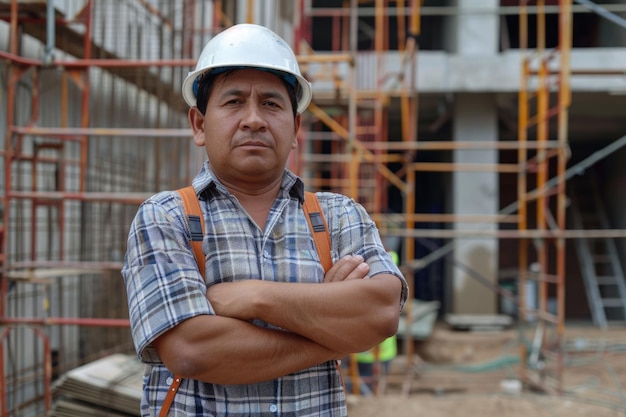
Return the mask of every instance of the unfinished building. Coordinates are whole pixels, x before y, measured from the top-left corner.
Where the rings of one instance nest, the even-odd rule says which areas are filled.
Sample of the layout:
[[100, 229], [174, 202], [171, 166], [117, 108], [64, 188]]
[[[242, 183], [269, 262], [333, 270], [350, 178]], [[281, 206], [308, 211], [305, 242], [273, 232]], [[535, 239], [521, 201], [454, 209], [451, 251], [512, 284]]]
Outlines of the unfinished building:
[[[188, 185], [205, 157], [192, 143], [180, 87], [208, 38], [234, 23], [249, 22], [267, 25], [291, 43], [314, 90], [313, 102], [303, 117], [299, 150], [289, 163], [311, 190], [339, 191], [362, 203], [374, 217], [390, 250], [397, 251], [415, 299], [440, 302], [439, 315], [512, 315], [524, 326], [530, 313], [536, 318], [529, 331], [546, 330], [545, 347], [554, 353], [552, 370], [557, 391], [564, 320], [584, 320], [603, 328], [626, 321], [626, 243], [626, 165], [626, 1], [516, 0], [298, 0], [183, 0], [1, 0], [0, 44], [2, 126], [0, 256], [0, 416], [42, 415], [52, 408], [51, 383], [72, 368], [113, 352], [132, 352], [124, 287], [120, 275], [128, 228], [138, 204], [154, 192]], [[522, 366], [523, 379], [538, 385], [531, 369]]]

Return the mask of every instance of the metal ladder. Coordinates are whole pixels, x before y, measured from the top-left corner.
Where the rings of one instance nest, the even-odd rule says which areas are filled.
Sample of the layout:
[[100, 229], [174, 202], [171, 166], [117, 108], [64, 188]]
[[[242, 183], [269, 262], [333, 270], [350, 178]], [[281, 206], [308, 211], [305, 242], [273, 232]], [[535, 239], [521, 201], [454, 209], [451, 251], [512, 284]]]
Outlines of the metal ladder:
[[[609, 319], [621, 322], [626, 321], [626, 281], [614, 238], [576, 238], [575, 243], [592, 318], [595, 325], [606, 330], [608, 326]], [[571, 200], [571, 211], [573, 224], [576, 229], [610, 229], [608, 218], [600, 193], [598, 191], [597, 180], [594, 175], [590, 181], [580, 181], [574, 191], [575, 195]]]

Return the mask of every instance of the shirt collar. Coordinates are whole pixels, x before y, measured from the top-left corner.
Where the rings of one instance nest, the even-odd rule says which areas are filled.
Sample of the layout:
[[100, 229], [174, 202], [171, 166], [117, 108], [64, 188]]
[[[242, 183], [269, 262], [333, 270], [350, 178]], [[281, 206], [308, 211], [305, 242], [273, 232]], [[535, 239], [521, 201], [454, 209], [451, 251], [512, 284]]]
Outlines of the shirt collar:
[[[212, 193], [209, 191], [214, 189], [221, 190], [225, 190], [212, 171], [207, 159], [203, 164], [200, 170], [192, 182], [194, 188], [197, 195], [202, 199], [208, 199]], [[282, 180], [280, 194], [284, 197], [290, 197], [297, 198], [302, 204], [304, 201], [304, 184], [302, 179], [289, 170], [285, 168]]]

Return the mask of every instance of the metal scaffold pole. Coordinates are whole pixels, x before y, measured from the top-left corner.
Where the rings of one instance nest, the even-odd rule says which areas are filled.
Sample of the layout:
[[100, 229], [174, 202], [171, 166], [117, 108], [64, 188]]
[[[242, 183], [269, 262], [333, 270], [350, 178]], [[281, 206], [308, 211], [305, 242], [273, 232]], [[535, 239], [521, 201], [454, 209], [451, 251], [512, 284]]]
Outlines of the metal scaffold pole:
[[[543, 237], [533, 239], [521, 238], [519, 249], [519, 304], [521, 321], [533, 323], [532, 343], [521, 343], [522, 379], [527, 383], [548, 392], [557, 393], [562, 391], [563, 358], [564, 352], [565, 240], [563, 233], [566, 228], [566, 169], [568, 154], [567, 117], [570, 104], [570, 88], [569, 84], [571, 39], [571, 0], [561, 0], [559, 8], [559, 46], [553, 50], [546, 49], [546, 30], [544, 1], [537, 2], [536, 27], [536, 50], [529, 52], [528, 14], [525, 1], [521, 6], [520, 21], [520, 47], [522, 51], [522, 75], [519, 95], [518, 140], [524, 143], [537, 141], [536, 154], [529, 159], [525, 148], [520, 147], [518, 156], [521, 169], [518, 178], [519, 227], [520, 232], [529, 230], [529, 207], [534, 204], [536, 208], [536, 229]], [[558, 146], [552, 149], [548, 148], [550, 122], [555, 118], [557, 123], [556, 131]], [[527, 300], [535, 295], [527, 293], [536, 289], [537, 301], [535, 308], [529, 308]], [[528, 191], [528, 177], [535, 175], [535, 194]], [[556, 171], [556, 187], [550, 188], [548, 174]], [[538, 261], [530, 266], [529, 253], [533, 247]], [[556, 307], [550, 307], [547, 301], [554, 298]], [[556, 102], [552, 102], [552, 90], [556, 90]], [[558, 64], [558, 70], [554, 71], [552, 63]], [[555, 237], [548, 237], [547, 233], [552, 233]]]

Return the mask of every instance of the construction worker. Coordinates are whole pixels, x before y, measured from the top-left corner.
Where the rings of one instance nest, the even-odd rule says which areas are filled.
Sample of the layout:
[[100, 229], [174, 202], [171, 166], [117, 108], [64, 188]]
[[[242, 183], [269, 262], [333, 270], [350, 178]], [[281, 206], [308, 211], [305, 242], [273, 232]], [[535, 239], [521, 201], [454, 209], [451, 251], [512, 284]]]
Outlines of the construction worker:
[[347, 416], [347, 410], [337, 360], [375, 345], [396, 332], [401, 308], [407, 297], [407, 283], [385, 249], [373, 221], [359, 203], [335, 193], [316, 193], [330, 234], [333, 266], [325, 273], [303, 210], [304, 183], [285, 167], [290, 153], [296, 147], [301, 118], [311, 99], [311, 84], [301, 75], [295, 55], [285, 41], [265, 27], [241, 23], [214, 36], [201, 52], [196, 67], [183, 82], [183, 97], [190, 107], [189, 118], [195, 144], [204, 149], [208, 157], [193, 182], [205, 225], [201, 240], [206, 274], [202, 277], [189, 241], [192, 235], [179, 194], [172, 191], [158, 193], [141, 205], [132, 224], [122, 273], [126, 284], [132, 335], [138, 356], [146, 365], [141, 416]]

